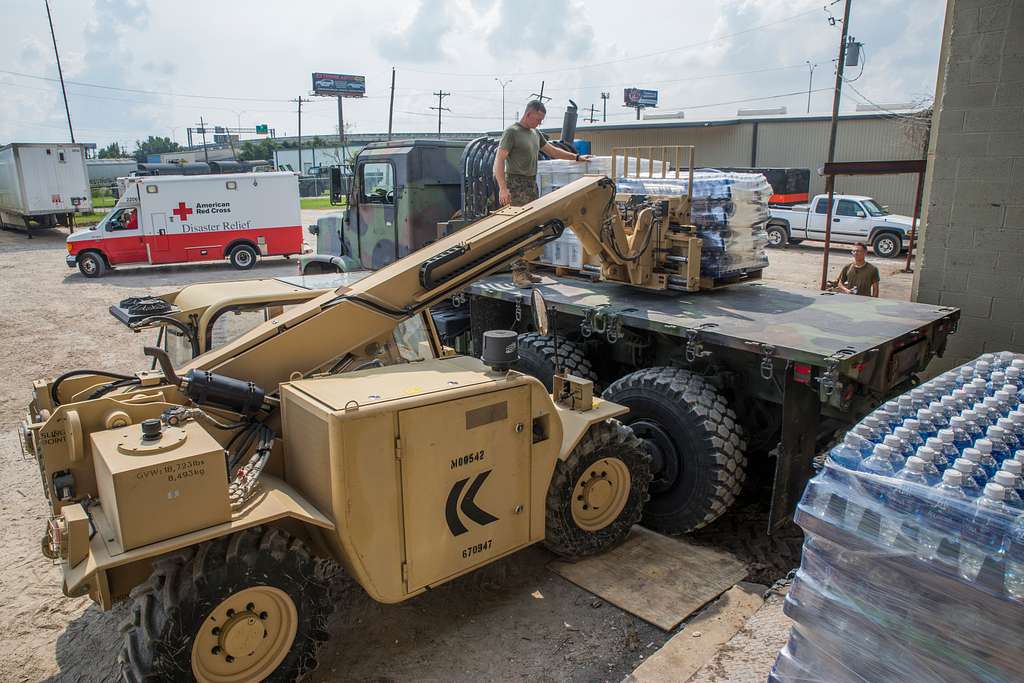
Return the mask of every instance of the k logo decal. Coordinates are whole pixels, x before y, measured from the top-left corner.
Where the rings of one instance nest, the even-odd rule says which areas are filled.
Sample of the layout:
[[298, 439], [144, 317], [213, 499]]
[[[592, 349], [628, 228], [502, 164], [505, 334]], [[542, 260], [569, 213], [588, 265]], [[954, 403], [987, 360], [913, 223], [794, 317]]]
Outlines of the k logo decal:
[[447, 524], [453, 536], [458, 536], [468, 531], [459, 514], [459, 509], [465, 517], [479, 525], [485, 526], [499, 519], [477, 506], [474, 499], [492, 470], [487, 470], [472, 477], [472, 482], [459, 505], [459, 499], [470, 478], [461, 479], [454, 484], [448, 495], [445, 511]]

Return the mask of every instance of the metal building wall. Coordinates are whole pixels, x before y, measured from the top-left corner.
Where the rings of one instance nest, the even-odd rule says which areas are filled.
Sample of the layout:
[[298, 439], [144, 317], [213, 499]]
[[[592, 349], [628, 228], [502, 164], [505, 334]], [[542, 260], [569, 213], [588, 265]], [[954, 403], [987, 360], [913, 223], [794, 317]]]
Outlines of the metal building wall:
[[696, 163], [701, 166], [749, 166], [752, 149], [752, 126], [748, 124], [701, 127], [651, 127], [639, 129], [580, 130], [577, 136], [592, 141], [592, 153], [599, 155], [610, 155], [612, 147], [635, 146], [696, 145]]

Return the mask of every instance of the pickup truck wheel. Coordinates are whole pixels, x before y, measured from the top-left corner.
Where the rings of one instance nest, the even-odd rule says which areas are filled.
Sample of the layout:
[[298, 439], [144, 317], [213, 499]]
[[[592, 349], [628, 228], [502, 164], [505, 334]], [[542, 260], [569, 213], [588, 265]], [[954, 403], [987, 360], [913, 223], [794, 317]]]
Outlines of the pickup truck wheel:
[[875, 255], [884, 258], [895, 258], [899, 257], [902, 247], [901, 238], [893, 233], [885, 232], [877, 234], [872, 242], [873, 251]]
[[239, 270], [247, 270], [253, 268], [256, 262], [257, 256], [257, 252], [252, 246], [245, 244], [241, 244], [232, 248], [228, 257], [230, 262], [233, 267]]
[[[525, 333], [518, 336], [518, 361], [513, 365], [513, 369], [539, 379], [550, 392], [555, 371], [555, 343], [553, 337], [532, 333]], [[570, 374], [596, 382], [598, 376], [585, 356], [581, 347], [573, 342], [559, 338], [558, 343], [558, 364]]]
[[632, 431], [615, 419], [593, 424], [566, 459], [557, 462], [547, 493], [545, 524], [545, 546], [563, 558], [573, 560], [608, 550], [625, 538], [633, 524], [640, 520], [643, 507], [648, 498], [648, 488], [651, 478], [649, 455]]
[[106, 263], [102, 256], [94, 252], [87, 252], [77, 257], [77, 264], [80, 271], [86, 278], [97, 278], [102, 276], [106, 271]]
[[702, 528], [725, 512], [740, 493], [746, 475], [745, 436], [734, 411], [719, 392], [701, 377], [685, 369], [662, 367], [636, 371], [616, 381], [602, 394], [605, 399], [627, 406], [631, 410], [622, 419], [646, 445], [652, 459], [651, 499], [644, 511], [643, 524], [658, 531], [671, 534], [683, 534]]
[[328, 589], [328, 579], [304, 544], [276, 528], [256, 527], [154, 560], [151, 578], [131, 591], [133, 601], [129, 618], [122, 628], [125, 639], [118, 657], [124, 681], [192, 680], [228, 683], [257, 680], [290, 682], [316, 667], [316, 646], [327, 638], [325, 623], [333, 606]]
[[782, 248], [786, 246], [789, 240], [788, 235], [788, 231], [782, 226], [774, 224], [767, 226], [766, 230], [768, 241], [767, 246], [775, 248]]

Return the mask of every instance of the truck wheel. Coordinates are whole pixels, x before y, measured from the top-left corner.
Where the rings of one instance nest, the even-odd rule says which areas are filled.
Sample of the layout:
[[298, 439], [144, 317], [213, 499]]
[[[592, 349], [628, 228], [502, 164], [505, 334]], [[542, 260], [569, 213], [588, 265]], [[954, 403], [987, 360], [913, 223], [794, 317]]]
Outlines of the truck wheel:
[[253, 268], [256, 262], [257, 256], [257, 252], [252, 246], [245, 244], [241, 244], [232, 248], [228, 257], [230, 262], [233, 267], [239, 270], [247, 270]]
[[684, 369], [662, 367], [636, 371], [616, 381], [602, 394], [605, 399], [627, 406], [631, 411], [622, 419], [646, 445], [652, 457], [653, 480], [651, 486], [651, 500], [644, 510], [643, 525], [668, 534], [683, 534], [699, 529], [720, 516], [736, 500], [746, 476], [745, 436], [734, 412], [720, 393], [696, 374]]
[[877, 234], [872, 243], [873, 251], [875, 255], [883, 258], [895, 258], [899, 257], [902, 247], [901, 238], [893, 233], [885, 232]]
[[[555, 371], [555, 345], [553, 337], [532, 333], [518, 335], [518, 361], [513, 365], [513, 369], [536, 378], [543, 382], [548, 391], [552, 391], [552, 382]], [[598, 376], [586, 358], [581, 347], [573, 342], [559, 338], [558, 343], [558, 364], [570, 374], [596, 382]]]
[[788, 237], [788, 232], [783, 226], [775, 224], [767, 226], [766, 230], [768, 241], [767, 247], [782, 248], [786, 246], [789, 240]]
[[106, 271], [106, 263], [102, 256], [94, 252], [87, 252], [77, 257], [77, 264], [80, 271], [86, 278], [97, 278], [102, 276]]
[[151, 577], [132, 591], [131, 613], [123, 627], [124, 641], [119, 655], [122, 677], [125, 681], [180, 680], [216, 681], [222, 683], [249, 681], [291, 681], [316, 667], [316, 646], [327, 638], [325, 625], [332, 607], [327, 580], [304, 544], [276, 528], [254, 527], [154, 561]]
[[545, 546], [563, 558], [573, 560], [604, 551], [621, 542], [641, 516], [642, 509], [648, 498], [648, 487], [651, 480], [650, 457], [632, 431], [615, 419], [592, 425], [566, 459], [557, 462], [547, 493]]

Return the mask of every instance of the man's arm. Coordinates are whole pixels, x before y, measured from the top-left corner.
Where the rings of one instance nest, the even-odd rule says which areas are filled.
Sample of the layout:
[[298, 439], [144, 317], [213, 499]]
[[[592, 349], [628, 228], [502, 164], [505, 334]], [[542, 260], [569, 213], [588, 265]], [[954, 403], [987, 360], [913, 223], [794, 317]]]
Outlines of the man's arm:
[[847, 277], [848, 271], [849, 266], [845, 266], [841, 271], [839, 276], [836, 281], [837, 287], [841, 292], [848, 294], [853, 294], [852, 290], [847, 287], [845, 283]]
[[583, 162], [588, 161], [593, 157], [590, 155], [578, 155], [560, 148], [549, 142], [544, 144], [541, 150], [549, 156], [555, 159], [573, 160]]
[[871, 297], [878, 298], [879, 294], [879, 282], [876, 280], [871, 287]]
[[509, 153], [508, 149], [499, 148], [496, 153], [492, 171], [499, 190], [499, 202], [501, 206], [508, 206], [511, 202], [511, 197], [507, 185], [505, 174], [505, 163]]

